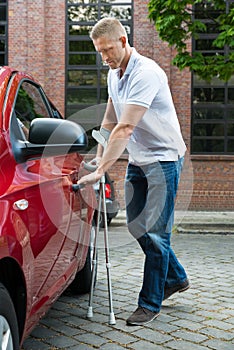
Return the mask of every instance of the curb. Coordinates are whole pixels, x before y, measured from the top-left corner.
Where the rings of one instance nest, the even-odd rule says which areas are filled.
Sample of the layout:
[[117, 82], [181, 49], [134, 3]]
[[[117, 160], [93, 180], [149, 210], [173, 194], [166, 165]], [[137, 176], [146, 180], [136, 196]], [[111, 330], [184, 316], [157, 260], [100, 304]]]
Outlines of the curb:
[[[175, 220], [174, 231], [178, 233], [188, 233], [211, 234], [234, 234], [234, 212], [211, 212], [189, 211], [185, 212], [181, 211], [175, 211]], [[125, 210], [120, 210], [117, 216], [113, 220], [114, 225], [126, 225], [126, 214]]]

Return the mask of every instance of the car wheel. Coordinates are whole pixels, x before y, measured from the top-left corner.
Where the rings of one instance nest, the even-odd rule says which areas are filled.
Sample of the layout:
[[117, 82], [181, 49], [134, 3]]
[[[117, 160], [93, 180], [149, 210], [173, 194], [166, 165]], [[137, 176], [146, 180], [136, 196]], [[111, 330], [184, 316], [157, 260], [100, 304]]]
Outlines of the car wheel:
[[[77, 273], [74, 280], [73, 281], [70, 286], [70, 289], [72, 293], [77, 294], [82, 294], [89, 293], [91, 284], [92, 272], [92, 263], [94, 251], [95, 226], [92, 226], [90, 237], [90, 244], [87, 255], [85, 264], [82, 270], [78, 272]], [[96, 262], [95, 269], [95, 279], [94, 283], [96, 284], [97, 270], [97, 264]]]
[[[106, 227], [105, 226], [105, 219], [103, 211], [102, 213], [101, 211], [100, 216], [99, 227], [102, 228]], [[97, 225], [98, 215], [97, 211], [96, 211], [94, 216], [95, 220], [95, 225]]]
[[103, 211], [100, 216], [100, 220], [99, 225], [100, 228], [104, 228], [105, 226], [105, 217]]
[[1, 349], [12, 350], [19, 350], [19, 340], [17, 320], [15, 311], [14, 306], [11, 299], [9, 294], [6, 288], [0, 283], [0, 347]]

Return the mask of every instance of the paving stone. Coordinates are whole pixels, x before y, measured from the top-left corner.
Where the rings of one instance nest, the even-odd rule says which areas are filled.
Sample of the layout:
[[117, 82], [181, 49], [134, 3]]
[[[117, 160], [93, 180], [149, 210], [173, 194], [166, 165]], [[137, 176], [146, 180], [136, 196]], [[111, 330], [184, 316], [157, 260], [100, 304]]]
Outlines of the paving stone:
[[205, 328], [201, 330], [202, 335], [203, 334], [207, 334], [208, 336], [212, 336], [214, 338], [218, 340], [221, 339], [226, 340], [230, 340], [228, 341], [234, 340], [234, 334], [233, 332], [229, 332], [215, 328]]
[[58, 332], [56, 332], [53, 330], [49, 328], [44, 327], [39, 325], [36, 330], [34, 329], [31, 334], [33, 337], [42, 339], [46, 339], [57, 336], [58, 334]]
[[206, 346], [212, 349], [217, 350], [233, 350], [234, 348], [234, 343], [232, 342], [217, 341], [216, 339], [211, 339], [213, 340], [210, 340], [204, 343]]
[[87, 334], [78, 335], [80, 336], [75, 336], [75, 338], [77, 342], [83, 343], [97, 347], [99, 347], [99, 348], [108, 342], [106, 339], [98, 335], [95, 335], [89, 332], [85, 333]]
[[212, 327], [214, 327], [225, 330], [229, 330], [233, 329], [234, 331], [233, 326], [233, 324], [230, 324], [230, 323], [217, 320], [208, 320], [203, 323]]
[[24, 345], [23, 349], [26, 350], [49, 350], [50, 348], [50, 346], [49, 345], [44, 343], [40, 340], [36, 339], [34, 339], [31, 337], [25, 340]]
[[[168, 349], [183, 350], [207, 350], [207, 346], [199, 345], [200, 344], [195, 344], [191, 342], [183, 340], [174, 340], [170, 342], [169, 342], [166, 344], [168, 348]], [[222, 349], [221, 347], [220, 350]]]
[[46, 342], [52, 346], [57, 348], [60, 349], [69, 349], [70, 347], [78, 344], [77, 340], [73, 339], [75, 338], [66, 337], [62, 335], [61, 336], [47, 339]]
[[[71, 346], [69, 349], [69, 350], [85, 350], [94, 349], [93, 346], [90, 346], [86, 344], [77, 344], [79, 345]], [[64, 350], [68, 350], [68, 349], [64, 349]]]
[[153, 343], [147, 342], [149, 341], [143, 341], [141, 340], [135, 343], [131, 344], [131, 349], [138, 350], [144, 350], [142, 349], [149, 350], [156, 350], [169, 349], [166, 347], [162, 346], [162, 344], [158, 345]]
[[[25, 341], [21, 350], [88, 350], [92, 349], [111, 350], [120, 350], [124, 349], [135, 350], [149, 349], [156, 350], [230, 350], [234, 349], [234, 306], [232, 302], [232, 294], [234, 281], [233, 272], [233, 235], [193, 234], [172, 234], [172, 246], [188, 273], [192, 287], [184, 293], [177, 293], [163, 303], [160, 315], [157, 319], [145, 326], [130, 327], [126, 325], [126, 320], [135, 309], [137, 305], [138, 294], [141, 287], [144, 257], [139, 246], [135, 241], [131, 240], [126, 244], [116, 244], [111, 250], [113, 303], [116, 319], [116, 325], [109, 325], [108, 291], [106, 278], [105, 257], [104, 252], [100, 250], [99, 258], [98, 277], [93, 303], [94, 317], [89, 321], [86, 316], [88, 307], [89, 295], [73, 296], [69, 291], [63, 294]], [[114, 225], [109, 227], [111, 232], [111, 242], [118, 238], [117, 232], [128, 234], [125, 226], [118, 227]]]
[[173, 323], [171, 324], [176, 325], [185, 329], [188, 329], [192, 331], [197, 331], [202, 328], [202, 325], [200, 323], [192, 322], [188, 320], [181, 319], [179, 320], [171, 322]]
[[194, 332], [180, 330], [176, 330], [178, 331], [171, 333], [171, 336], [178, 338], [196, 343], [200, 343], [208, 339], [208, 337], [200, 334], [198, 334]]
[[108, 343], [102, 346], [101, 349], [104, 350], [122, 350], [127, 348], [125, 346], [123, 347], [119, 345], [112, 342], [113, 343]]
[[168, 341], [172, 339], [173, 338], [169, 335], [158, 331], [158, 332], [154, 330], [145, 328], [143, 328], [139, 330], [132, 333], [140, 338], [145, 339], [146, 339], [156, 344], [161, 344]]
[[130, 334], [129, 332], [129, 334], [114, 330], [107, 333], [105, 333], [105, 337], [112, 340], [113, 341], [117, 342], [122, 345], [126, 345], [136, 341], [136, 337], [132, 336], [134, 335], [134, 333]]

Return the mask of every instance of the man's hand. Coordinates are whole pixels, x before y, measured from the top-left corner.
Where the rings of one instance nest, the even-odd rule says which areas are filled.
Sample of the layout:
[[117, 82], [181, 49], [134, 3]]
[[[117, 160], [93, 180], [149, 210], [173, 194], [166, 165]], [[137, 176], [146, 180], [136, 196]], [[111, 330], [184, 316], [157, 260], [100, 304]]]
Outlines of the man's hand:
[[101, 179], [102, 175], [103, 174], [98, 173], [98, 171], [94, 171], [96, 172], [93, 172], [89, 174], [84, 176], [80, 179], [78, 180], [77, 184], [80, 185], [84, 185], [84, 186], [88, 185], [92, 185], [99, 181]]

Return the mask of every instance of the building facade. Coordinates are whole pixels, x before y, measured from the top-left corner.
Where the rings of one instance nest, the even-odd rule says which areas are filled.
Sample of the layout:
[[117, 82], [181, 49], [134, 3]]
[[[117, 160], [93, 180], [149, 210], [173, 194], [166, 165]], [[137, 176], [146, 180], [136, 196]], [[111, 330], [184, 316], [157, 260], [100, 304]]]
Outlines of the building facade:
[[[208, 84], [199, 80], [186, 69], [182, 72], [170, 64], [175, 52], [159, 39], [157, 32], [148, 18], [147, 0], [126, 1], [72, 0], [26, 0], [1, 0], [0, 5], [0, 65], [7, 64], [17, 69], [29, 72], [41, 83], [50, 98], [67, 118], [88, 107], [104, 104], [107, 98], [106, 80], [107, 67], [103, 65], [90, 40], [88, 33], [97, 20], [105, 16], [115, 16], [121, 20], [127, 31], [130, 43], [142, 54], [153, 59], [166, 71], [187, 149], [186, 161], [177, 200], [177, 209], [204, 210], [233, 210], [234, 206], [234, 77], [227, 83], [215, 80]], [[127, 156], [125, 154], [110, 172], [115, 181], [120, 200], [123, 204], [123, 185]], [[213, 48], [211, 43], [217, 34], [212, 26], [209, 32], [188, 44], [191, 50], [212, 52]], [[87, 130], [97, 126], [98, 122], [95, 118], [86, 125]], [[227, 2], [227, 12], [234, 6], [234, 1], [230, 0]], [[204, 12], [197, 8], [199, 15]], [[80, 123], [85, 123], [81, 116]]]

